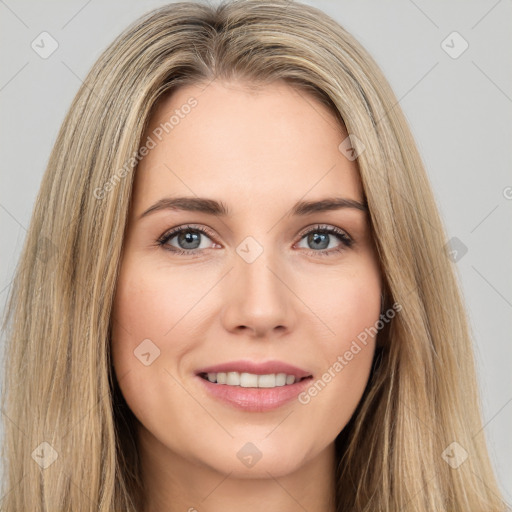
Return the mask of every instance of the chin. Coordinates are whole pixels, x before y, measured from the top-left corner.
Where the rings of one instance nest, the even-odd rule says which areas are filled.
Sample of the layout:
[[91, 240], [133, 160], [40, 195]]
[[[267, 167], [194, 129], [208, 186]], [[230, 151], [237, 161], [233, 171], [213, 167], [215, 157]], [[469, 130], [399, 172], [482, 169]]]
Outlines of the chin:
[[308, 451], [303, 443], [297, 444], [287, 443], [281, 438], [273, 440], [268, 439], [250, 441], [248, 436], [243, 439], [237, 438], [223, 445], [217, 444], [215, 450], [209, 449], [207, 460], [203, 454], [196, 454], [197, 459], [203, 464], [209, 466], [216, 471], [226, 474], [231, 474], [232, 478], [248, 479], [253, 478], [268, 478], [269, 474], [275, 477], [281, 477], [297, 471], [305, 461], [305, 455]]

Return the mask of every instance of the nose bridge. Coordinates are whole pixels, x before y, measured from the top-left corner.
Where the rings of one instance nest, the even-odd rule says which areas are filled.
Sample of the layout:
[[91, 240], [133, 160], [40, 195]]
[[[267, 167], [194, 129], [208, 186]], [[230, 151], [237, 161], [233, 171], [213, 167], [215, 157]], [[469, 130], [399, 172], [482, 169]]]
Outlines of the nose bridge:
[[229, 286], [227, 301], [226, 328], [233, 329], [246, 327], [261, 335], [267, 333], [277, 327], [282, 328], [290, 328], [292, 322], [290, 292], [285, 284], [286, 276], [282, 275], [284, 266], [280, 260], [278, 252], [271, 247], [270, 242], [271, 237], [266, 237], [265, 242], [261, 242], [252, 237], [247, 237], [237, 246], [233, 269]]
[[[239, 256], [236, 267], [238, 278], [243, 282], [240, 284], [245, 285], [246, 292], [255, 295], [262, 293], [268, 295], [267, 299], [278, 298], [275, 296], [281, 294], [282, 283], [276, 277], [275, 273], [277, 268], [281, 267], [279, 261], [277, 261], [276, 252], [271, 249], [268, 245], [258, 253], [255, 247], [251, 247], [248, 252], [243, 256]], [[249, 253], [252, 259], [244, 259]]]

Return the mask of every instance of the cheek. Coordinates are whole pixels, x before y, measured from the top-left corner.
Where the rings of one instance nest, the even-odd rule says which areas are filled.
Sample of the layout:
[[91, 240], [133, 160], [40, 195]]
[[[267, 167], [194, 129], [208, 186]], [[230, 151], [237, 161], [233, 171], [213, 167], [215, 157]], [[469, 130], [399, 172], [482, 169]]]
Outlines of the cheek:
[[198, 279], [183, 279], [183, 270], [175, 269], [172, 273], [169, 268], [162, 269], [148, 260], [127, 257], [123, 263], [119, 277], [113, 307], [111, 348], [113, 365], [119, 385], [128, 404], [139, 419], [146, 418], [161, 407], [162, 390], [167, 390], [174, 397], [167, 402], [177, 404], [176, 395], [180, 395], [180, 387], [173, 378], [183, 379], [183, 369], [181, 364], [205, 337], [196, 334], [201, 305], [200, 299], [207, 289], [215, 284], [215, 276], [210, 277], [211, 281]]
[[170, 328], [169, 324], [172, 320], [172, 310], [170, 310], [168, 319], [160, 311], [165, 308], [166, 297], [162, 295], [162, 290], [158, 287], [158, 283], [154, 282], [145, 274], [140, 272], [135, 279], [133, 272], [129, 269], [121, 273], [116, 295], [113, 315], [116, 323], [120, 329], [137, 338], [141, 336], [148, 337], [159, 335], [166, 329]]
[[375, 349], [376, 327], [379, 320], [381, 302], [380, 274], [374, 265], [362, 265], [361, 267], [342, 274], [330, 280], [331, 287], [321, 286], [322, 293], [318, 292], [313, 295], [315, 312], [329, 328], [321, 338], [317, 337], [316, 354], [317, 359], [321, 353], [322, 369], [309, 386], [299, 397], [299, 403], [308, 410], [307, 417], [312, 418], [311, 425], [321, 425], [332, 439], [343, 429], [353, 414], [362, 396], [368, 381]]
[[117, 352], [118, 358], [131, 354], [143, 340], [149, 339], [158, 346], [159, 350], [169, 349], [169, 340], [173, 337], [172, 350], [178, 353], [186, 344], [186, 339], [174, 335], [181, 327], [184, 318], [194, 303], [198, 301], [202, 289], [199, 284], [194, 285], [192, 281], [185, 284], [177, 272], [170, 276], [169, 273], [140, 263], [136, 264], [128, 260], [123, 266], [119, 277], [113, 312], [113, 349]]
[[344, 348], [345, 343], [354, 339], [367, 328], [373, 325], [378, 321], [381, 307], [381, 293], [378, 279], [372, 280], [368, 278], [364, 280], [356, 280], [345, 282], [345, 289], [340, 291], [338, 298], [339, 301], [337, 311], [332, 314], [333, 329], [336, 333], [336, 337], [340, 340], [340, 348]]
[[[141, 423], [145, 425], [153, 420], [167, 422], [158, 399], [163, 399], [164, 391], [178, 394], [173, 380], [167, 372], [175, 373], [169, 362], [180, 357], [179, 355], [184, 349], [179, 337], [174, 337], [173, 344], [168, 344], [175, 331], [173, 328], [183, 315], [183, 294], [179, 286], [172, 286], [173, 280], [162, 281], [160, 272], [140, 262], [125, 258], [118, 280], [112, 315], [112, 329], [111, 348], [114, 370], [122, 393], [131, 410]], [[177, 401], [167, 400], [171, 404]]]
[[348, 343], [366, 328], [378, 321], [381, 307], [381, 277], [377, 266], [374, 260], [370, 258], [361, 258], [357, 261], [349, 263], [343, 268], [330, 272], [316, 273], [300, 280], [302, 288], [300, 292], [302, 296], [307, 297], [308, 305], [324, 326], [319, 330], [323, 335], [319, 338], [322, 345], [322, 351], [332, 356], [333, 352], [343, 350]]
[[128, 257], [123, 264], [119, 277], [112, 311], [112, 338], [111, 342], [112, 358], [118, 380], [129, 373], [126, 379], [119, 382], [122, 388], [130, 385], [134, 390], [129, 394], [137, 397], [137, 390], [143, 388], [142, 384], [151, 376], [155, 376], [162, 368], [162, 361], [164, 354], [163, 341], [166, 335], [178, 321], [176, 307], [171, 305], [178, 303], [178, 290], [157, 279], [157, 272], [150, 272], [142, 266], [133, 264]]

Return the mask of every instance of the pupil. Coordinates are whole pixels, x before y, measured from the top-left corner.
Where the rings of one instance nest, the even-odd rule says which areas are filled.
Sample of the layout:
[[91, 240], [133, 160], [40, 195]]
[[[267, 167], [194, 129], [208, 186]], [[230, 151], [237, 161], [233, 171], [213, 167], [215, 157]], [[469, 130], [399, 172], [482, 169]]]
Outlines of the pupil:
[[177, 237], [181, 247], [181, 242], [184, 242], [186, 246], [186, 244], [192, 244], [196, 243], [196, 245], [192, 247], [188, 246], [187, 246], [183, 248], [190, 249], [194, 249], [198, 247], [200, 245], [199, 240], [199, 233], [189, 231], [189, 232], [182, 233]]
[[[325, 249], [327, 248], [329, 244], [328, 239], [328, 235], [324, 233], [316, 233], [311, 235], [310, 236], [310, 243], [311, 241], [318, 247], [316, 248]], [[323, 246], [322, 242], [324, 242]]]

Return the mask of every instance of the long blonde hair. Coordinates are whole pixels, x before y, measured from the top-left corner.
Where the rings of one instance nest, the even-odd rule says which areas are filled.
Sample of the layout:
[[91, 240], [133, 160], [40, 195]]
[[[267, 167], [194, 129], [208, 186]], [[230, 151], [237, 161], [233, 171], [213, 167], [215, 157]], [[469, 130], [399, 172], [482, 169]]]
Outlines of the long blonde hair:
[[[176, 3], [151, 11], [122, 33], [99, 58], [80, 88], [61, 127], [43, 179], [10, 296], [5, 325], [7, 340], [3, 397], [5, 475], [1, 511], [141, 511], [144, 492], [134, 434], [134, 418], [123, 399], [112, 369], [110, 350], [111, 313], [133, 180], [143, 134], [157, 99], [183, 84], [206, 83], [214, 79], [238, 79], [262, 85], [281, 79], [324, 102], [364, 150], [357, 159], [383, 275], [388, 305], [396, 301], [402, 307], [386, 331], [379, 334], [379, 344], [367, 389], [352, 419], [337, 439], [337, 511], [501, 511], [505, 508], [489, 461], [482, 426], [470, 335], [454, 271], [444, 249], [445, 235], [420, 156], [394, 94], [375, 62], [353, 37], [327, 15], [312, 7], [284, 0], [245, 0], [214, 7], [196, 3]], [[447, 456], [465, 459], [457, 468], [447, 462]]]

